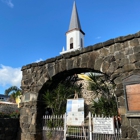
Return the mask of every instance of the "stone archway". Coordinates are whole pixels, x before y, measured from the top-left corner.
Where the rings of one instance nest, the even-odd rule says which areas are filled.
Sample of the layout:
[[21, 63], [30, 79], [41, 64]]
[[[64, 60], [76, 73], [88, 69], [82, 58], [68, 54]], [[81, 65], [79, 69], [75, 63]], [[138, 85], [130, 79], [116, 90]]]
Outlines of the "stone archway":
[[[140, 74], [140, 32], [135, 34], [122, 37], [115, 38], [102, 43], [96, 44], [92, 46], [89, 46], [85, 48], [49, 59], [45, 61], [42, 61], [38, 63], [33, 63], [22, 67], [23, 76], [21, 86], [23, 94], [30, 93], [37, 97], [30, 101], [21, 103], [21, 107], [20, 126], [22, 131], [21, 135], [23, 140], [42, 140], [42, 128], [40, 120], [42, 116], [42, 111], [40, 111], [42, 108], [41, 100], [39, 98], [40, 93], [41, 95], [41, 90], [45, 84], [48, 80], [57, 76], [65, 76], [73, 73], [77, 73], [89, 71], [94, 71], [101, 72], [105, 74], [110, 76], [110, 79], [114, 80], [117, 87], [116, 94], [118, 98], [119, 102], [119, 106], [126, 108], [125, 107], [124, 100], [123, 93], [124, 95], [122, 81], [128, 76], [134, 74]], [[124, 121], [125, 125], [129, 124], [129, 122], [125, 123]], [[131, 127], [133, 130], [133, 126], [128, 126]], [[138, 133], [137, 136], [138, 138]]]

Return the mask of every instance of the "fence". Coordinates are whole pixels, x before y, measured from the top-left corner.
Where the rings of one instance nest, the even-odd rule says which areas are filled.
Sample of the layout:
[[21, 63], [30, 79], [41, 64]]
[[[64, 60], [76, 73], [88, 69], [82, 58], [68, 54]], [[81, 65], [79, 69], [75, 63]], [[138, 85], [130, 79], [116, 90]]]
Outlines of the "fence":
[[[50, 115], [43, 116], [43, 134], [44, 140], [52, 140], [50, 139], [65, 140], [69, 137], [74, 139], [74, 140], [78, 139], [89, 140], [119, 140], [121, 137], [121, 127], [120, 122], [118, 118], [119, 117], [113, 117], [115, 118], [112, 126], [114, 128], [111, 130], [115, 131], [112, 133], [100, 132], [96, 133], [95, 128], [95, 124], [94, 120], [97, 119], [102, 119], [105, 117], [101, 116], [103, 117], [98, 116], [94, 116], [89, 112], [88, 118], [86, 118], [86, 121], [84, 125], [82, 126], [67, 126], [66, 123], [66, 114], [62, 115], [48, 116]], [[110, 120], [111, 120], [109, 116], [108, 118], [104, 118]], [[97, 125], [98, 127], [98, 122]], [[100, 125], [99, 126], [100, 128]]]

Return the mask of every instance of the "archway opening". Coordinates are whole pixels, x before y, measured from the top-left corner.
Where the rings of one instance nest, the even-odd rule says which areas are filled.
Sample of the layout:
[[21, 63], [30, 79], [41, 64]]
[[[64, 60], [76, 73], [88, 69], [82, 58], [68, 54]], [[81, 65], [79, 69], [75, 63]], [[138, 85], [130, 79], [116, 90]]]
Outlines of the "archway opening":
[[[63, 87], [66, 86], [65, 83], [66, 81], [70, 81], [72, 84], [70, 86], [74, 87], [75, 84], [77, 84], [79, 89], [80, 89], [80, 93], [78, 95], [79, 97], [84, 98], [85, 102], [85, 117], [87, 116], [89, 111], [92, 111], [96, 113], [100, 114], [104, 113], [101, 111], [107, 111], [105, 112], [110, 114], [106, 114], [106, 116], [110, 116], [113, 115], [114, 112], [108, 110], [110, 110], [111, 109], [113, 104], [112, 103], [116, 104], [116, 99], [112, 98], [113, 97], [110, 91], [109, 92], [110, 89], [103, 86], [100, 82], [104, 83], [105, 84], [114, 82], [112, 81], [107, 82], [110, 80], [108, 75], [105, 74], [100, 72], [101, 71], [96, 71], [92, 69], [86, 68], [77, 68], [79, 69], [74, 69], [66, 71], [59, 73], [54, 76], [44, 84], [39, 92], [38, 100], [40, 104], [39, 106], [39, 110], [38, 118], [41, 122], [44, 115], [61, 115], [65, 113], [66, 109], [66, 100], [69, 96], [69, 98], [74, 98], [75, 90], [71, 91], [72, 93], [67, 96], [67, 98], [65, 98], [65, 100], [64, 104], [61, 105], [63, 106], [58, 106], [60, 105], [55, 103], [57, 102], [61, 102], [61, 100], [58, 100], [58, 95], [56, 91], [61, 86], [59, 85], [64, 84], [64, 86], [61, 87], [65, 89], [67, 88]], [[78, 77], [78, 74], [84, 74], [88, 75], [89, 73], [92, 74], [98, 79], [97, 77], [99, 77], [101, 78], [99, 83], [95, 83], [99, 85], [98, 86], [95, 90], [99, 91], [99, 87], [102, 87], [100, 91], [101, 92], [101, 90], [104, 90], [105, 95], [103, 98], [100, 98], [102, 94], [103, 93], [96, 94], [92, 90], [86, 89], [90, 86], [88, 86], [89, 82], [85, 82], [85, 80]], [[51, 98], [45, 102], [47, 103], [44, 102], [43, 97], [46, 94], [48, 98]], [[107, 106], [105, 108], [101, 109], [101, 102], [104, 102], [103, 106]], [[57, 109], [61, 112], [56, 112], [56, 109], [54, 108], [61, 108], [62, 110]], [[114, 111], [118, 112], [117, 111], [117, 106], [113, 106], [116, 107]], [[66, 95], [67, 91], [62, 94]], [[96, 102], [96, 108], [94, 108], [95, 104]], [[44, 137], [45, 137], [44, 130], [43, 132]], [[109, 86], [111, 85], [107, 85], [107, 87]], [[115, 101], [115, 103], [113, 102], [111, 101]], [[103, 82], [108, 81], [105, 83]], [[108, 94], [105, 93], [106, 91]], [[42, 114], [42, 116], [40, 115], [39, 114]], [[48, 93], [49, 95], [49, 96], [47, 95]], [[44, 121], [42, 124], [43, 125]], [[51, 101], [52, 99], [52, 103]], [[50, 105], [49, 103], [50, 101]]]
[[[44, 84], [41, 90], [40, 89], [38, 100], [42, 101], [44, 107], [46, 105], [43, 102], [43, 98], [44, 94], [48, 91], [53, 94], [54, 94], [55, 97], [54, 90], [55, 90], [61, 85], [59, 84], [64, 84], [66, 87], [66, 82], [68, 82], [68, 81], [72, 83], [72, 82], [74, 83], [68, 86], [72, 86], [75, 84], [78, 84], [79, 86], [79, 88], [81, 88], [80, 85], [82, 85], [83, 86], [81, 91], [82, 92], [78, 95], [84, 98], [86, 98], [86, 104], [89, 108], [89, 106], [92, 102], [93, 101], [89, 101], [88, 98], [92, 99], [91, 98], [89, 94], [97, 94], [97, 92], [98, 91], [99, 96], [103, 95], [103, 96], [109, 100], [110, 100], [110, 96], [114, 95], [114, 91], [110, 91], [111, 89], [109, 88], [114, 88], [114, 85], [110, 85], [115, 83], [112, 82], [114, 81], [110, 81], [109, 76], [108, 76], [104, 74], [99, 71], [91, 70], [93, 69], [77, 68], [79, 69], [74, 69], [67, 71], [62, 72], [57, 74], [58, 75], [53, 76], [51, 80], [49, 80], [45, 83]], [[100, 79], [100, 82], [96, 81], [96, 83], [94, 84], [98, 84], [98, 86], [96, 85], [96, 89], [95, 87], [91, 87], [91, 89], [84, 89], [89, 87], [86, 86], [89, 84], [89, 81], [86, 81], [83, 79], [78, 78], [78, 74], [82, 74], [81, 73], [87, 74], [87, 76], [89, 72], [90, 73], [94, 74], [95, 77], [92, 78], [97, 79], [101, 78]], [[52, 111], [49, 110], [52, 110], [48, 107], [47, 107], [49, 114], [52, 114]], [[98, 97], [92, 95], [93, 98]], [[93, 92], [91, 92], [91, 91], [94, 90], [98, 90]], [[102, 89], [100, 91], [100, 87], [101, 85]], [[73, 96], [71, 96], [72, 99], [74, 95], [72, 92]], [[41, 112], [44, 114], [45, 114], [45, 112]], [[102, 86], [101, 84], [102, 81]], [[97, 78], [98, 76], [99, 78]], [[45, 110], [45, 107], [44, 108]]]

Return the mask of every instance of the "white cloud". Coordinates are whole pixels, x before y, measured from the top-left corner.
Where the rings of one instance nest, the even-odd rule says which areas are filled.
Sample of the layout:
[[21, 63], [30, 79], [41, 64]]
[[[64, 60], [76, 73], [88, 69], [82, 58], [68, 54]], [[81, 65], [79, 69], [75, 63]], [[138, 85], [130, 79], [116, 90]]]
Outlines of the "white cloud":
[[94, 39], [101, 39], [101, 37], [99, 36]]
[[10, 7], [13, 8], [14, 7], [14, 3], [13, 5], [12, 0], [1, 0], [2, 2], [6, 4]]
[[37, 63], [41, 61], [43, 61], [43, 59], [41, 58], [35, 61]]
[[22, 75], [21, 68], [13, 68], [9, 66], [0, 65], [0, 86], [4, 87], [8, 86], [7, 85], [20, 87], [21, 83]]

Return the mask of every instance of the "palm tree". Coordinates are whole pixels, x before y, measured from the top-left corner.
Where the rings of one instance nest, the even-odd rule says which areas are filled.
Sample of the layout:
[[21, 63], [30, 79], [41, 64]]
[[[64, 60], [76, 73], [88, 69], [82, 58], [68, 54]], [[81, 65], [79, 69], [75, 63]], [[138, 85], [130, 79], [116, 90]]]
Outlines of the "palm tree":
[[69, 98], [74, 98], [75, 92], [80, 96], [81, 95], [80, 93], [82, 85], [80, 84], [79, 86], [76, 82], [76, 80], [75, 76], [66, 77], [68, 78], [66, 79], [65, 80], [60, 82], [57, 86], [52, 89], [47, 90], [43, 96], [43, 100], [46, 106], [46, 108], [50, 108], [52, 112], [53, 115], [57, 115], [64, 114], [66, 110], [66, 105], [68, 97]]
[[18, 91], [21, 91], [21, 89], [20, 89], [16, 86], [11, 86], [10, 88], [6, 89], [4, 94], [8, 96], [10, 94], [14, 93]]
[[93, 101], [93, 102], [91, 106], [91, 112], [94, 114], [103, 114], [105, 116], [112, 116], [117, 114], [117, 107], [116, 98], [114, 93], [115, 89], [115, 85], [111, 80], [110, 82], [109, 77], [101, 75], [96, 75], [92, 73], [88, 74], [90, 75], [80, 74], [78, 74], [78, 77], [89, 82], [89, 86], [90, 90], [94, 91], [94, 92], [96, 96], [95, 100], [94, 98]]
[[4, 94], [8, 96], [10, 95], [10, 99], [9, 100], [13, 102], [16, 102], [16, 98], [21, 95], [21, 89], [20, 89], [16, 86], [11, 86], [10, 88], [6, 89]]

